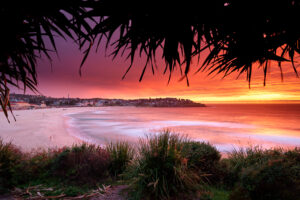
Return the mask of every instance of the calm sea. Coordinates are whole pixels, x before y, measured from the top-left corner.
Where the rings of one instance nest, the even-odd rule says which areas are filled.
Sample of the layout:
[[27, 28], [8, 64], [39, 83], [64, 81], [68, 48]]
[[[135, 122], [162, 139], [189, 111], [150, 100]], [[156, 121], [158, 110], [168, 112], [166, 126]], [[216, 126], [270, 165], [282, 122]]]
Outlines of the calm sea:
[[287, 148], [289, 147], [300, 146], [300, 104], [222, 104], [217, 105], [207, 105], [207, 107], [185, 108], [152, 108], [130, 107], [101, 107], [96, 111], [69, 114], [69, 130], [71, 134], [83, 140], [99, 144], [104, 144], [111, 141], [124, 140], [131, 142], [137, 142], [138, 138], [145, 137], [145, 134], [152, 134], [163, 129], [169, 129], [174, 132], [185, 135], [194, 140], [201, 141], [207, 141], [216, 146], [220, 151], [225, 152], [239, 147], [260, 146], [263, 148], [282, 147]]

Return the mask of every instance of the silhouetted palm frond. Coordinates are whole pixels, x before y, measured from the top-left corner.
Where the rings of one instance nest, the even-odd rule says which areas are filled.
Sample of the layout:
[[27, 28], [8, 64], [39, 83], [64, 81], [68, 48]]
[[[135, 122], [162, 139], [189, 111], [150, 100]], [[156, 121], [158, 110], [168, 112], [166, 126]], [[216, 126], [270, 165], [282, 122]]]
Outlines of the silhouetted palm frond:
[[[193, 0], [177, 1], [163, 1], [155, 0], [149, 1], [127, 0], [123, 1], [103, 0], [69, 0], [35, 1], [31, 0], [23, 1], [11, 0], [1, 4], [0, 12], [0, 25], [3, 29], [2, 33], [0, 51], [0, 80], [1, 106], [7, 116], [6, 106], [9, 106], [8, 96], [9, 92], [8, 84], [19, 87], [19, 82], [34, 91], [37, 83], [36, 76], [36, 59], [43, 54], [49, 57], [49, 48], [44, 41], [47, 37], [52, 45], [52, 50], [56, 51], [54, 35], [62, 37], [68, 36], [77, 42], [81, 49], [87, 41], [91, 42], [83, 59], [85, 61], [95, 38], [99, 37], [98, 47], [102, 39], [106, 38], [106, 48], [114, 46], [113, 56], [122, 55], [128, 51], [131, 64], [123, 78], [131, 68], [137, 54], [146, 54], [146, 62], [140, 77], [141, 82], [147, 66], [151, 66], [153, 74], [155, 70], [157, 52], [161, 49], [163, 58], [166, 64], [165, 72], [170, 71], [169, 79], [177, 65], [182, 73], [182, 79], [187, 78], [190, 70], [192, 59], [197, 56], [204, 56], [203, 62], [199, 67], [199, 71], [207, 70], [211, 73], [221, 73], [225, 76], [233, 72], [241, 74], [246, 73], [250, 85], [253, 64], [257, 63], [262, 67], [265, 79], [271, 62], [276, 60], [281, 71], [281, 62], [290, 62], [296, 74], [295, 58], [300, 52], [300, 29], [298, 25], [300, 18], [300, 0], [220, 0], [198, 1]], [[95, 26], [91, 27], [91, 21], [95, 22]]]
[[[266, 0], [249, 0], [244, 1], [236, 0], [220, 0], [202, 1], [188, 0], [177, 2], [173, 2], [153, 0], [142, 4], [136, 0], [120, 1], [100, 0], [95, 2], [89, 15], [101, 17], [93, 32], [94, 36], [99, 35], [107, 40], [107, 46], [112, 45], [115, 49], [112, 53], [114, 57], [119, 54], [123, 54], [126, 48], [130, 52], [128, 56], [132, 61], [126, 73], [131, 68], [137, 53], [146, 55], [147, 59], [140, 78], [141, 80], [150, 61], [153, 73], [154, 71], [156, 51], [162, 49], [164, 59], [166, 63], [166, 68], [171, 74], [176, 66], [180, 67], [183, 77], [187, 77], [191, 65], [191, 61], [194, 56], [206, 55], [203, 51], [210, 50], [198, 71], [207, 70], [211, 73], [224, 73], [225, 76], [233, 72], [247, 73], [247, 78], [250, 84], [253, 64], [258, 63], [262, 66], [265, 78], [270, 61], [277, 61], [280, 68], [282, 62], [290, 62], [297, 73], [294, 63], [294, 56], [300, 52], [299, 46], [300, 32], [297, 25], [300, 19], [300, 0], [280, 0], [276, 1]], [[117, 39], [111, 42], [114, 34]]]
[[[65, 0], [35, 1], [31, 0], [21, 1], [12, 0], [1, 3], [0, 14], [0, 25], [2, 29], [0, 40], [0, 100], [0, 104], [7, 118], [7, 107], [10, 108], [9, 99], [9, 85], [20, 87], [20, 82], [23, 86], [25, 91], [26, 87], [36, 92], [37, 79], [36, 68], [36, 60], [43, 54], [50, 59], [49, 51], [56, 51], [55, 36], [65, 37], [66, 36], [71, 38], [82, 48], [85, 43], [91, 41], [87, 34], [91, 29], [86, 17], [84, 15], [86, 12], [86, 2], [82, 0]], [[47, 44], [48, 40], [51, 45]]]

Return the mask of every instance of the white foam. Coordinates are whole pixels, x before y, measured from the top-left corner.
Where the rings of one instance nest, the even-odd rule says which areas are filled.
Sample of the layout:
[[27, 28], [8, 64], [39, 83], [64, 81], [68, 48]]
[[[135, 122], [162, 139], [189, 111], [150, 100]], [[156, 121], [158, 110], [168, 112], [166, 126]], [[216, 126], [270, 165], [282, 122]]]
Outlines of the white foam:
[[108, 112], [101, 110], [97, 110], [99, 111], [95, 111], [92, 113], [97, 114], [103, 114]]
[[92, 144], [96, 144], [96, 143], [93, 139], [93, 138], [86, 136], [84, 136], [79, 132], [75, 122], [75, 119], [68, 115], [72, 115], [70, 114], [66, 114], [63, 116], [67, 116], [67, 118], [66, 122], [68, 126], [67, 131], [69, 134], [70, 135], [84, 142], [86, 142]]
[[218, 127], [242, 129], [242, 128], [251, 129], [255, 128], [255, 126], [253, 125], [243, 124], [239, 123], [225, 122], [204, 121], [173, 121], [170, 120], [166, 121], [155, 121], [153, 122], [163, 123], [167, 125], [168, 126], [203, 126], [214, 127]]

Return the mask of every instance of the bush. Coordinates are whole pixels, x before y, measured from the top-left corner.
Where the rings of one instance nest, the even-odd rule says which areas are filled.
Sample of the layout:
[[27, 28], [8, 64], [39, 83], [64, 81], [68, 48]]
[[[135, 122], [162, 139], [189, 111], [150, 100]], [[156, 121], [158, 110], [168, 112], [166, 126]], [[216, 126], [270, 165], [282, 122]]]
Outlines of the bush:
[[6, 191], [11, 188], [15, 185], [22, 181], [25, 178], [22, 175], [23, 170], [21, 170], [21, 168], [23, 164], [23, 159], [24, 157], [21, 152], [17, 147], [10, 143], [6, 143], [6, 145], [0, 138], [0, 193], [8, 192]]
[[26, 172], [27, 177], [31, 180], [34, 180], [46, 178], [52, 175], [50, 172], [51, 172], [51, 165], [55, 156], [57, 156], [60, 152], [61, 154], [61, 150], [54, 150], [49, 149], [47, 152], [46, 150], [40, 151], [32, 152], [29, 156], [24, 167], [24, 169]]
[[188, 159], [188, 167], [197, 170], [200, 175], [203, 176], [207, 175], [207, 177], [211, 180], [217, 176], [218, 172], [218, 165], [221, 157], [220, 153], [216, 150], [217, 149], [208, 143], [202, 142], [196, 142], [192, 141], [194, 142], [188, 142], [184, 143], [182, 150], [182, 155], [183, 153], [184, 157]]
[[265, 150], [259, 147], [260, 146], [257, 146], [248, 148], [244, 149], [236, 150], [230, 153], [228, 158], [232, 166], [236, 166], [234, 167], [240, 169], [243, 167], [251, 166], [255, 164], [259, 164], [269, 160], [279, 158], [283, 155], [284, 151], [281, 149], [275, 149]]
[[298, 148], [293, 151], [285, 152], [281, 150], [267, 150], [263, 151], [260, 155], [264, 155], [263, 159], [259, 159], [260, 162], [253, 163], [252, 165], [248, 165], [241, 170], [240, 174], [240, 178], [238, 183], [235, 189], [232, 193], [230, 197], [231, 200], [240, 200], [244, 199], [243, 196], [247, 196], [249, 199], [256, 200], [263, 200], [268, 199], [277, 200], [286, 199], [284, 200], [300, 199], [300, 164], [299, 160], [300, 152]]
[[134, 156], [134, 152], [132, 147], [126, 142], [118, 142], [116, 143], [110, 143], [106, 148], [107, 151], [110, 155], [110, 159], [111, 159], [110, 163], [109, 168], [110, 173], [115, 177], [116, 177], [124, 172], [128, 165], [132, 160]]
[[71, 148], [66, 148], [62, 149], [60, 153], [55, 156], [51, 164], [52, 172], [53, 174], [70, 181], [75, 180], [78, 182], [83, 182], [98, 181], [99, 178], [105, 178], [108, 174], [108, 167], [110, 162], [110, 158], [109, 153], [105, 150], [98, 146], [86, 144], [79, 145], [81, 146], [76, 145]]
[[199, 179], [199, 177], [193, 171], [188, 169], [187, 160], [183, 155], [181, 150], [183, 146], [183, 144], [187, 142], [187, 139], [176, 134], [171, 134], [170, 131], [165, 131], [159, 134], [149, 135], [148, 134], [146, 140], [140, 140], [139, 154], [140, 154], [136, 161], [136, 163], [132, 168], [134, 171], [133, 176], [135, 177], [134, 188], [134, 194], [133, 198], [138, 199], [142, 197], [146, 200], [146, 197], [153, 199], [166, 199], [184, 191], [187, 192], [192, 191]]
[[226, 169], [224, 174], [224, 178], [223, 180], [225, 187], [230, 188], [234, 187], [234, 185], [238, 182], [239, 182], [241, 176], [241, 172], [246, 168], [253, 166], [258, 166], [272, 159], [274, 160], [276, 159], [280, 159], [284, 152], [282, 149], [278, 149], [264, 150], [257, 146], [256, 147], [252, 147], [244, 149], [236, 150], [235, 150], [228, 154], [228, 158], [221, 161], [220, 165], [223, 166], [223, 169]]
[[298, 163], [296, 162], [300, 163], [300, 148], [298, 147], [294, 148], [296, 149], [286, 151], [285, 153], [284, 151], [284, 156], [287, 158], [285, 159], [291, 161], [289, 162], [294, 162]]

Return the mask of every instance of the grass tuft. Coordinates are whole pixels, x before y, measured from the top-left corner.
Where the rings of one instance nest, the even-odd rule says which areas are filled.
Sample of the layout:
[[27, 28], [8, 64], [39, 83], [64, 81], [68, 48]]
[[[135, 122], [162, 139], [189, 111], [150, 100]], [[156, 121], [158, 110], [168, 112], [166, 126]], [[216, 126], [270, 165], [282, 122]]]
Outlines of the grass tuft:
[[128, 142], [124, 142], [118, 141], [120, 142], [112, 143], [108, 144], [106, 147], [106, 151], [110, 154], [110, 158], [111, 160], [109, 166], [109, 170], [112, 176], [116, 178], [119, 175], [123, 173], [126, 169], [129, 163], [133, 160], [134, 154], [134, 149], [130, 146]]
[[167, 199], [183, 192], [191, 192], [199, 180], [199, 176], [191, 170], [188, 169], [188, 160], [182, 155], [182, 148], [184, 143], [188, 142], [187, 138], [181, 136], [177, 134], [173, 134], [168, 130], [166, 130], [159, 134], [147, 135], [146, 139], [140, 139], [139, 155], [134, 166], [132, 167], [134, 171], [133, 173], [134, 179], [133, 186], [134, 190], [133, 195], [133, 199], [149, 198], [150, 199]]

